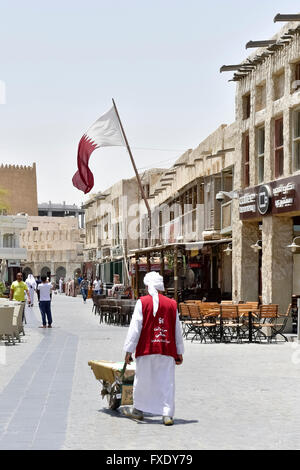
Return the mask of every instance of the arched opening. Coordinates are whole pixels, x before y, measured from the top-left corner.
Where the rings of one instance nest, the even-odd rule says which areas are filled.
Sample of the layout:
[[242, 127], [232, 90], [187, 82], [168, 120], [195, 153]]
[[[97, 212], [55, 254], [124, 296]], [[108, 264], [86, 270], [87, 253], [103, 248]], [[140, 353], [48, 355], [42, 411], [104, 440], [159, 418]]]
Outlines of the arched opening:
[[78, 281], [78, 277], [79, 279], [81, 276], [81, 270], [82, 269], [78, 268], [74, 271], [74, 274], [75, 288], [76, 286], [79, 287]]
[[44, 266], [41, 271], [41, 277], [44, 276], [49, 277], [49, 280], [51, 280], [51, 271], [49, 267], [45, 266]]
[[59, 266], [61, 267], [57, 268], [56, 273], [56, 283], [58, 284], [60, 278], [63, 278], [65, 281], [66, 274], [66, 270], [63, 266]]
[[33, 273], [30, 267], [26, 267], [22, 270], [23, 278], [24, 282], [27, 278], [29, 274], [33, 274]]

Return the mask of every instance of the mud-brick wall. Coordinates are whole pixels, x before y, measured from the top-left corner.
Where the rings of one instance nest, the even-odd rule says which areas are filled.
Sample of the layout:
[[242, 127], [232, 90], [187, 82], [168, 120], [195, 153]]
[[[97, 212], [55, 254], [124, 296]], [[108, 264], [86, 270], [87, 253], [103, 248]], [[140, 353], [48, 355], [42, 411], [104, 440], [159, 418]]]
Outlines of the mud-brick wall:
[[36, 175], [36, 165], [34, 162], [32, 166], [4, 165], [0, 165], [0, 190], [5, 190], [5, 195], [1, 196], [2, 202], [4, 202], [7, 207], [7, 215], [15, 215], [19, 213], [26, 213], [31, 216], [38, 216], [37, 186]]

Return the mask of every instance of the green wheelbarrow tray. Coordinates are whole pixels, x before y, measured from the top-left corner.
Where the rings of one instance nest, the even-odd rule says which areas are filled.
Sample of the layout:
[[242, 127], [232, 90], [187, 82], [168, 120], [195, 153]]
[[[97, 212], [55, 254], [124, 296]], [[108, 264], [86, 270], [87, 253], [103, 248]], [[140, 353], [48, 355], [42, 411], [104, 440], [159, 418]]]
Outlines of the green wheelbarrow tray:
[[127, 405], [131, 405], [133, 402], [133, 384], [135, 373], [135, 363], [127, 365], [123, 362], [102, 361], [89, 361], [88, 364], [93, 371], [96, 379], [99, 380], [102, 385], [101, 394], [102, 398], [106, 397], [108, 401], [108, 405], [110, 409], [116, 409], [120, 406]]

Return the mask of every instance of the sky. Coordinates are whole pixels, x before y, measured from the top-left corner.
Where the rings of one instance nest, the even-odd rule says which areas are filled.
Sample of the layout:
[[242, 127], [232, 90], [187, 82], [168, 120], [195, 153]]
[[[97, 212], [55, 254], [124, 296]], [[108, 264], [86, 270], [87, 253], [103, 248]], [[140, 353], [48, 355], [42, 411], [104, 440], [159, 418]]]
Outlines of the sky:
[[[244, 49], [249, 40], [268, 39], [282, 27], [283, 23], [273, 23], [276, 13], [297, 13], [300, 9], [297, 0], [251, 0], [251, 4], [235, 0], [98, 0], [9, 0], [0, 2], [0, 81], [5, 83], [6, 95], [5, 104], [0, 104], [0, 162], [6, 164], [37, 165], [38, 203], [50, 201], [82, 204], [88, 197], [72, 186], [72, 177], [76, 170], [78, 144], [81, 137], [94, 121], [112, 106], [111, 98], [115, 99], [138, 168], [170, 167], [185, 150], [195, 147], [221, 124], [234, 122], [235, 83], [230, 81], [232, 73], [219, 73], [220, 65], [239, 63], [253, 51]], [[103, 191], [120, 179], [135, 176], [125, 147], [97, 149], [91, 156], [90, 166], [94, 174], [95, 184], [92, 192]]]

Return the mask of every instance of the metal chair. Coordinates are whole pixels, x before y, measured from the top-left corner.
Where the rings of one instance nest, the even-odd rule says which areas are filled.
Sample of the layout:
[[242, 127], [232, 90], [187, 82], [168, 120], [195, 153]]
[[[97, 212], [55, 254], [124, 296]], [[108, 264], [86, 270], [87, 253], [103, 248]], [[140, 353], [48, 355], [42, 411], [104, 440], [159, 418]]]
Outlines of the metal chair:
[[189, 307], [190, 306], [185, 303], [180, 303], [179, 306], [179, 316], [182, 326], [182, 333], [183, 337], [187, 339], [187, 338], [192, 326], [192, 322], [190, 316], [190, 312]]
[[16, 328], [13, 324], [14, 318], [14, 307], [4, 307], [4, 306], [0, 308], [0, 337], [7, 340], [15, 345], [15, 340], [14, 342]]
[[220, 323], [218, 319], [220, 315], [220, 305], [215, 302], [203, 302], [199, 307], [201, 316], [201, 320], [202, 324], [201, 326], [203, 330], [205, 342], [206, 342], [206, 339], [210, 339], [211, 342], [216, 342], [219, 332], [219, 327]]
[[234, 339], [239, 340], [240, 327], [238, 311], [238, 305], [221, 305], [220, 310], [220, 342], [224, 341], [225, 342], [229, 341], [230, 343]]
[[[258, 322], [254, 322], [253, 325], [256, 331], [256, 340], [258, 337], [260, 341], [261, 337], [265, 338], [269, 342], [271, 342], [273, 338], [272, 332], [275, 325], [276, 320], [278, 317], [278, 304], [271, 304], [267, 305], [261, 305], [259, 309], [259, 318]], [[263, 328], [267, 328], [270, 330], [270, 334], [267, 334], [262, 331]]]
[[205, 338], [202, 325], [202, 320], [201, 318], [199, 306], [195, 304], [191, 304], [188, 306], [189, 308], [191, 322], [190, 326], [189, 333], [194, 333], [194, 334], [191, 341], [192, 342], [199, 336], [201, 343], [204, 338], [205, 341]]
[[276, 321], [271, 325], [271, 342], [273, 338], [277, 343], [277, 335], [279, 335], [283, 337], [286, 342], [288, 342], [288, 338], [283, 334], [285, 330], [286, 326], [288, 320], [291, 315], [291, 311], [292, 305], [290, 303], [285, 314], [278, 314]]
[[[245, 339], [251, 341], [252, 337], [256, 342], [258, 336], [266, 336], [261, 332], [260, 328], [257, 328], [255, 322], [257, 322], [259, 317], [259, 311], [258, 302], [247, 302], [242, 304], [238, 304], [238, 312], [240, 325], [239, 330], [239, 340], [241, 341]], [[250, 321], [249, 323], [250, 313], [251, 315], [251, 323], [252, 331], [250, 331]]]

